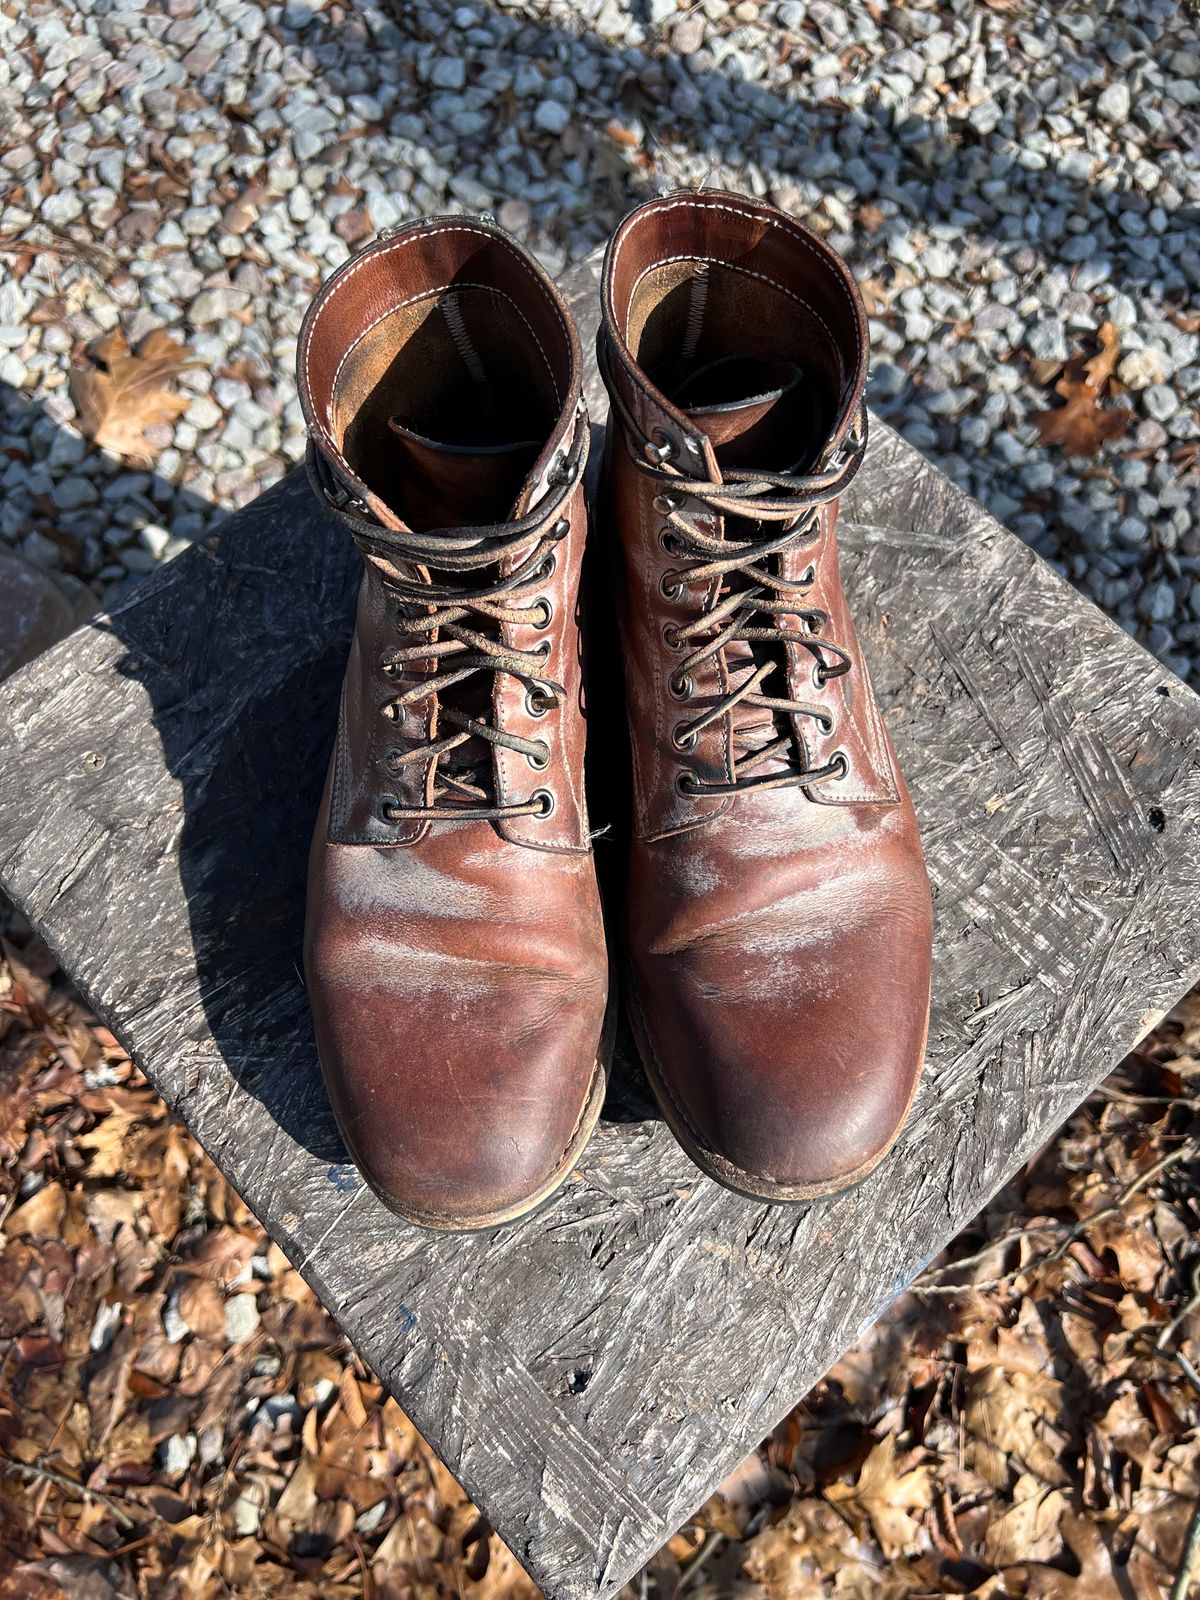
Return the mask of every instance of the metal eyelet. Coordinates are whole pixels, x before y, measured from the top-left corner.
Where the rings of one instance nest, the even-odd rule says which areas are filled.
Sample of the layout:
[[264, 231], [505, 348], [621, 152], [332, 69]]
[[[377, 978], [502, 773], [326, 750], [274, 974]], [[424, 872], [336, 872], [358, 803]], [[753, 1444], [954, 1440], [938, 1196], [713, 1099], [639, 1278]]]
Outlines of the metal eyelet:
[[400, 668], [396, 663], [390, 662], [380, 662], [380, 670], [384, 676], [394, 679], [400, 675]]
[[548, 789], [542, 789], [535, 792], [530, 798], [530, 803], [537, 802], [539, 807], [532, 815], [539, 820], [549, 817], [555, 809], [555, 802], [553, 794]]
[[834, 717], [830, 714], [824, 714], [816, 720], [818, 720], [818, 725], [824, 734], [829, 735], [833, 733], [835, 725]]
[[800, 585], [807, 587], [811, 586], [815, 581], [816, 573], [814, 564], [810, 564], [798, 581]]
[[662, 630], [662, 638], [667, 647], [675, 652], [681, 650], [686, 646], [677, 636], [677, 631], [673, 625], [667, 623]]
[[823, 688], [828, 680], [826, 675], [822, 668], [821, 664], [818, 662], [814, 664], [812, 675], [812, 681], [815, 687], [819, 689]]
[[849, 768], [848, 760], [843, 750], [839, 750], [834, 753], [830, 764], [836, 767], [835, 777], [838, 779], [844, 778], [848, 774]]
[[552, 642], [548, 639], [541, 642], [536, 648], [535, 653], [543, 659], [547, 659], [550, 655], [552, 650]]
[[557, 565], [557, 558], [556, 553], [552, 551], [547, 556], [539, 567], [536, 574], [538, 581], [545, 581], [554, 575]]
[[403, 819], [399, 814], [399, 800], [393, 795], [387, 795], [380, 798], [379, 812], [383, 821], [390, 825], [394, 825]]
[[401, 709], [395, 701], [388, 701], [380, 709], [380, 714], [388, 720], [395, 722], [400, 720], [401, 714]]
[[651, 429], [651, 435], [644, 445], [644, 454], [649, 461], [661, 463], [671, 459], [678, 453], [678, 446], [663, 428], [657, 426]]
[[681, 592], [681, 586], [677, 580], [679, 575], [669, 569], [660, 576], [659, 589], [664, 598], [671, 600], [678, 598]]
[[551, 702], [537, 690], [531, 689], [526, 696], [526, 709], [528, 714], [533, 717], [538, 718], [545, 716], [551, 707]]
[[559, 518], [552, 527], [551, 532], [551, 537], [558, 539], [565, 538], [570, 531], [570, 522], [568, 518], [564, 516]]
[[659, 536], [660, 548], [668, 555], [676, 557], [683, 552], [678, 538], [672, 530], [664, 527]]
[[668, 689], [672, 696], [681, 700], [691, 699], [694, 687], [692, 678], [686, 673], [677, 672], [671, 674], [668, 680]]
[[682, 752], [688, 751], [694, 748], [697, 740], [697, 733], [682, 723], [676, 725], [671, 736], [673, 745], [676, 750]]
[[661, 492], [655, 496], [652, 503], [655, 510], [660, 514], [666, 516], [671, 514], [678, 509], [683, 503], [682, 497], [678, 497], [665, 492]]
[[549, 627], [554, 615], [553, 606], [549, 599], [540, 596], [536, 602], [539, 613], [539, 619], [530, 624], [540, 630], [544, 630]]
[[686, 771], [677, 774], [675, 781], [676, 793], [685, 798], [694, 798], [699, 792], [697, 784], [693, 774]]
[[383, 764], [388, 771], [393, 773], [399, 770], [399, 768], [403, 761], [404, 752], [397, 749], [387, 751], [384, 757]]
[[543, 741], [538, 756], [527, 755], [526, 759], [532, 768], [537, 771], [544, 771], [549, 766], [551, 753], [549, 745]]

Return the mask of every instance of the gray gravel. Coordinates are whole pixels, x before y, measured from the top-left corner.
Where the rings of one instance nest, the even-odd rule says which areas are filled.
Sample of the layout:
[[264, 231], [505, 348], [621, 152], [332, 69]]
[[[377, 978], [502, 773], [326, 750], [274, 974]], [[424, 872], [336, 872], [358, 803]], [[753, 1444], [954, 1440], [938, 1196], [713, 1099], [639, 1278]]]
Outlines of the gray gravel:
[[[597, 245], [632, 202], [674, 184], [713, 183], [768, 197], [820, 230], [854, 262], [873, 312], [873, 403], [884, 416], [1175, 668], [1200, 683], [1200, 50], [1192, 8], [1165, 0], [990, 6], [967, 0], [880, 6], [861, 0], [704, 0], [686, 10], [664, 0], [516, 0], [344, 5], [305, 0], [262, 6], [243, 0], [28, 0], [0, 31], [0, 538], [34, 562], [78, 575], [106, 600], [194, 541], [300, 459], [303, 441], [292, 371], [299, 317], [321, 278], [379, 230], [433, 211], [490, 209], [555, 271]], [[204, 364], [181, 381], [192, 402], [177, 424], [151, 429], [152, 469], [108, 459], [79, 439], [66, 378], [84, 343], [119, 324], [133, 341], [164, 326]], [[1091, 461], [1040, 446], [1031, 416], [1054, 402], [1055, 367], [1093, 343], [1103, 322], [1117, 327], [1132, 427]]]

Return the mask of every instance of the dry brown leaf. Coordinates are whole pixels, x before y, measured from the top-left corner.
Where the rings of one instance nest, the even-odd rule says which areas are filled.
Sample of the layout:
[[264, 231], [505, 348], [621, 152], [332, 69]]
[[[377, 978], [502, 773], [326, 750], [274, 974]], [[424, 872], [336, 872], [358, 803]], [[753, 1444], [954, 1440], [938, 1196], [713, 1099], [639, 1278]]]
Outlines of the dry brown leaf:
[[1008, 1483], [1008, 1455], [1014, 1455], [1044, 1483], [1053, 1487], [1064, 1486], [1070, 1481], [1057, 1456], [1065, 1441], [1052, 1424], [1052, 1419], [1064, 1417], [1063, 1385], [1048, 1377], [1020, 1372], [1010, 1374], [993, 1365], [970, 1374], [965, 1422], [973, 1439], [974, 1468], [996, 1489]]
[[367, 1414], [357, 1380], [351, 1368], [345, 1367], [340, 1378], [340, 1392], [343, 1409], [350, 1427], [357, 1432], [366, 1426]]
[[755, 1535], [746, 1545], [746, 1574], [765, 1589], [768, 1600], [821, 1600], [828, 1592], [822, 1579], [829, 1571], [846, 1571], [854, 1562], [859, 1543], [833, 1507], [820, 1501], [802, 1500], [792, 1506], [784, 1519]]
[[1079, 1576], [1074, 1576], [1053, 1566], [1030, 1563], [1011, 1569], [1006, 1576], [1015, 1576], [1022, 1592], [1030, 1600], [1127, 1600], [1124, 1588], [1114, 1576], [1111, 1555], [1099, 1528], [1086, 1518], [1066, 1512], [1061, 1519], [1061, 1535], [1080, 1569]]
[[1088, 1228], [1088, 1241], [1099, 1257], [1110, 1251], [1116, 1262], [1121, 1283], [1126, 1288], [1145, 1294], [1152, 1293], [1163, 1271], [1164, 1265], [1161, 1247], [1150, 1226], [1154, 1203], [1141, 1193], [1130, 1200], [1119, 1215], [1105, 1217]]
[[1106, 322], [1100, 328], [1098, 334], [1100, 349], [1091, 357], [1084, 362], [1084, 371], [1088, 381], [1093, 388], [1099, 389], [1110, 380], [1115, 371], [1120, 354], [1119, 336], [1114, 323]]
[[216, 1283], [211, 1280], [192, 1276], [185, 1283], [180, 1291], [178, 1308], [180, 1316], [192, 1332], [203, 1337], [214, 1338], [224, 1335], [225, 1327], [224, 1298]]
[[61, 1183], [48, 1183], [12, 1212], [5, 1223], [5, 1231], [12, 1237], [28, 1236], [37, 1239], [55, 1238], [59, 1233], [66, 1205], [66, 1195]]
[[89, 349], [90, 365], [71, 368], [70, 390], [80, 415], [81, 431], [98, 446], [124, 458], [148, 466], [155, 453], [145, 437], [145, 430], [155, 425], [173, 423], [187, 408], [189, 400], [169, 387], [183, 370], [200, 364], [189, 359], [187, 350], [161, 328], [148, 333], [133, 353], [122, 330], [115, 329]]
[[76, 1146], [89, 1154], [88, 1173], [90, 1178], [111, 1177], [124, 1173], [126, 1169], [125, 1143], [131, 1129], [140, 1120], [140, 1112], [115, 1106], [91, 1131], [76, 1136]]
[[630, 149], [635, 149], [639, 147], [642, 141], [637, 131], [624, 125], [618, 120], [613, 118], [605, 126], [604, 131], [607, 137], [621, 148]]
[[1125, 407], [1104, 407], [1105, 400], [1119, 354], [1119, 340], [1115, 325], [1106, 322], [1099, 331], [1100, 350], [1090, 358], [1076, 356], [1068, 363], [1054, 390], [1066, 402], [1062, 406], [1035, 413], [1033, 419], [1043, 445], [1060, 445], [1069, 456], [1084, 457], [1096, 455], [1105, 441], [1121, 437], [1133, 422], [1133, 412]]
[[295, 1533], [311, 1528], [318, 1504], [317, 1486], [319, 1473], [318, 1463], [312, 1457], [304, 1456], [293, 1472], [274, 1509], [274, 1518], [286, 1543]]
[[1131, 1388], [1122, 1391], [1112, 1402], [1105, 1413], [1095, 1425], [1096, 1433], [1104, 1443], [1113, 1447], [1145, 1470], [1157, 1463], [1158, 1453], [1155, 1447], [1153, 1426], [1143, 1413], [1135, 1390]]
[[1003, 1568], [1017, 1561], [1051, 1561], [1061, 1553], [1062, 1541], [1059, 1526], [1062, 1515], [1068, 1510], [1068, 1501], [1060, 1490], [1047, 1488], [1031, 1475], [1020, 1476], [1013, 1492], [1013, 1503], [1009, 1509], [990, 1523], [982, 1545], [985, 1559], [992, 1567]]
[[868, 1520], [885, 1555], [890, 1561], [915, 1548], [919, 1525], [910, 1512], [928, 1507], [933, 1497], [930, 1469], [926, 1466], [911, 1466], [905, 1471], [897, 1460], [895, 1437], [889, 1434], [874, 1447], [864, 1463], [855, 1484], [832, 1484], [825, 1491], [827, 1499], [852, 1520], [859, 1532]]

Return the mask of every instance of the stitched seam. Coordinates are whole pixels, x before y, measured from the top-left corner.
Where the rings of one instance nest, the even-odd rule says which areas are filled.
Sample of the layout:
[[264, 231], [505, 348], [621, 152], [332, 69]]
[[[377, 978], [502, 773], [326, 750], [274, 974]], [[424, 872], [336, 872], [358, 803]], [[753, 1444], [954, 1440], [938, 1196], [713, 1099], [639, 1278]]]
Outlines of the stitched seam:
[[703, 262], [701, 271], [691, 278], [689, 309], [681, 357], [682, 361], [693, 361], [703, 328], [709, 289], [709, 263]]
[[[517, 830], [511, 837], [511, 842], [545, 852], [577, 855], [591, 853], [586, 812], [581, 793], [576, 785], [571, 763], [566, 752], [566, 735], [560, 723], [560, 737], [561, 752], [558, 766], [561, 771], [575, 811], [576, 830], [581, 836], [581, 843], [550, 843], [528, 837], [529, 829], [520, 825], [530, 822], [528, 818], [509, 818], [509, 825]], [[584, 537], [586, 537], [586, 511], [579, 503], [580, 486], [576, 486], [565, 510], [559, 513], [568, 517], [572, 528], [564, 541], [566, 556], [571, 555], [578, 537], [581, 514], [584, 519]], [[520, 787], [516, 778], [522, 756], [503, 747], [497, 749], [497, 763], [504, 789], [510, 793]], [[564, 607], [573, 617], [578, 603], [578, 581], [573, 594], [568, 580], [564, 585]], [[564, 716], [568, 709], [565, 705], [562, 709]], [[578, 628], [576, 624], [576, 640], [578, 644]], [[574, 599], [575, 607], [569, 604]]]
[[487, 383], [487, 376], [481, 360], [467, 330], [460, 306], [457, 292], [446, 292], [443, 299], [439, 300], [439, 306], [454, 343], [473, 383], [483, 385]]
[[[646, 276], [664, 266], [680, 262], [693, 261], [705, 267], [714, 266], [762, 281], [781, 294], [791, 299], [805, 309], [821, 326], [830, 340], [836, 357], [843, 387], [846, 381], [845, 368], [838, 347], [838, 341], [824, 318], [807, 300], [769, 276], [752, 269], [711, 257], [700, 256], [694, 253], [663, 258], [647, 267], [632, 286], [630, 296], [630, 306], [638, 288]], [[856, 359], [858, 354], [857, 323], [855, 327]]]
[[[569, 554], [573, 556], [572, 567], [576, 574], [582, 574], [583, 549], [587, 532], [587, 516], [586, 505], [581, 505], [577, 488], [570, 503], [570, 530], [566, 541]], [[588, 832], [586, 809], [581, 784], [576, 783], [576, 775], [571, 762], [567, 759], [566, 742], [563, 738], [563, 761], [568, 787], [574, 803], [577, 823], [586, 841]], [[569, 614], [573, 620], [579, 617], [579, 578], [573, 585], [565, 584], [567, 599], [571, 602]], [[581, 632], [577, 619], [572, 624], [576, 653], [580, 652]]]
[[553, 311], [569, 348], [570, 335], [561, 311], [523, 254], [501, 235], [463, 226], [448, 225], [429, 230], [418, 230], [402, 237], [378, 251], [364, 251], [362, 258], [347, 269], [344, 276], [338, 279], [317, 313], [311, 326], [304, 350], [304, 369], [305, 387], [311, 394], [310, 356], [317, 329], [326, 313], [352, 278], [365, 266], [378, 262], [395, 252], [419, 241], [423, 242], [445, 234], [461, 233], [477, 238], [488, 239], [501, 246], [520, 266]]
[[[874, 776], [893, 804], [899, 801], [899, 796], [890, 754], [884, 732], [883, 718], [875, 695], [860, 644], [858, 665], [862, 673], [868, 702], [868, 723], [873, 747], [871, 753], [876, 770]], [[861, 795], [863, 803], [880, 803], [878, 795]]]
[[552, 367], [544, 349], [527, 319], [513, 300], [506, 292], [481, 283], [469, 282], [431, 288], [398, 303], [379, 315], [357, 336], [344, 353], [335, 370], [331, 383], [329, 404], [326, 408], [326, 423], [331, 435], [333, 424], [331, 408], [338, 383], [345, 365], [358, 347], [379, 325], [408, 307], [422, 300], [446, 293], [450, 288], [483, 290], [505, 299], [522, 322], [538, 350], [549, 376], [556, 402], [561, 410], [562, 401]]
[[[831, 264], [801, 228], [784, 214], [767, 209], [751, 211], [726, 204], [700, 201], [705, 210], [721, 211], [754, 222], [764, 222], [779, 229], [810, 252], [826, 270], [831, 270]], [[841, 276], [834, 270], [833, 275], [850, 309], [856, 349], [856, 366], [861, 358], [861, 343], [859, 335], [857, 307], [853, 297]], [[662, 203], [653, 208], [656, 215], [662, 215], [681, 206], [695, 206], [697, 202], [694, 196], [690, 195]], [[633, 230], [628, 224], [614, 251], [610, 283], [614, 282], [621, 253]], [[626, 327], [632, 302], [632, 293], [624, 315]]]
[[[648, 801], [638, 760], [635, 753], [637, 748], [636, 733], [630, 707], [627, 714], [631, 738], [631, 764], [639, 829], [639, 833], [644, 833], [649, 825]], [[636, 497], [639, 543], [639, 550], [645, 550], [647, 541], [645, 499], [639, 488]], [[639, 565], [629, 562], [630, 571], [636, 571], [639, 581], [642, 575]], [[642, 615], [652, 609], [647, 606]], [[657, 692], [653, 700], [657, 706]]]

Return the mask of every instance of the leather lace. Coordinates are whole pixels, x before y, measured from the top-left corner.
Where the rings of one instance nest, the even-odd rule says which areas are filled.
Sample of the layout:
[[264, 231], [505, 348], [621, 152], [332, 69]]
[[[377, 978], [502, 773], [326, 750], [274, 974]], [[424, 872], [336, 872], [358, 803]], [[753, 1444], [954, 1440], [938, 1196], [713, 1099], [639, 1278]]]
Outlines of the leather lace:
[[[551, 620], [550, 602], [529, 593], [554, 570], [555, 547], [570, 530], [569, 520], [560, 513], [578, 481], [586, 458], [588, 427], [583, 419], [562, 462], [546, 476], [553, 492], [529, 515], [506, 523], [421, 533], [384, 527], [345, 487], [310, 441], [306, 463], [313, 488], [330, 512], [347, 527], [366, 555], [389, 563], [380, 580], [397, 605], [400, 643], [381, 658], [380, 671], [401, 682], [420, 663], [433, 662], [433, 670], [402, 689], [380, 709], [385, 717], [398, 722], [409, 708], [427, 700], [432, 707], [426, 740], [388, 753], [387, 766], [394, 775], [417, 763], [431, 763], [426, 804], [412, 805], [389, 797], [381, 807], [387, 821], [488, 820], [550, 815], [554, 799], [548, 790], [538, 790], [526, 801], [500, 803], [491, 790], [491, 748], [504, 748], [524, 755], [537, 771], [549, 764], [550, 745], [496, 726], [493, 721], [444, 703], [445, 693], [479, 674], [505, 673], [525, 684], [529, 711], [539, 716], [566, 703], [565, 687], [544, 673], [550, 640], [529, 651], [504, 642], [502, 624], [547, 628]], [[484, 755], [456, 766], [449, 757], [472, 739], [484, 742]], [[438, 572], [439, 582], [425, 582], [396, 570], [397, 565], [423, 567]], [[471, 581], [491, 567], [496, 575]], [[510, 572], [503, 566], [517, 557]]]
[[[671, 464], [676, 447], [664, 432], [647, 439], [618, 394], [613, 393], [614, 404], [634, 439], [642, 439], [642, 453], [630, 452], [636, 468], [659, 488], [654, 507], [664, 516], [663, 545], [682, 560], [680, 567], [663, 574], [664, 593], [671, 599], [692, 585], [707, 584], [710, 590], [693, 621], [664, 630], [667, 644], [687, 651], [671, 676], [672, 693], [685, 700], [691, 697], [693, 675], [703, 664], [739, 642], [748, 644], [756, 659], [743, 680], [675, 729], [675, 748], [683, 753], [692, 747], [702, 730], [742, 706], [815, 721], [826, 735], [835, 731], [831, 714], [820, 704], [764, 691], [764, 684], [783, 662], [757, 659], [765, 646], [801, 646], [814, 657], [813, 677], [818, 686], [852, 670], [851, 652], [822, 633], [829, 615], [807, 601], [816, 577], [812, 564], [795, 580], [780, 572], [783, 554], [810, 548], [820, 539], [819, 512], [844, 492], [864, 459], [868, 429], [865, 404], [861, 405], [844, 440], [822, 468], [805, 474], [730, 468], [720, 483], [682, 473]], [[678, 781], [685, 793], [726, 796], [757, 788], [815, 784], [844, 776], [847, 762], [841, 751], [820, 766], [809, 766], [790, 729], [757, 747], [734, 728], [728, 779], [713, 780], [685, 770]], [[724, 538], [706, 534], [680, 513], [689, 501], [724, 519]], [[761, 770], [777, 758], [797, 764], [789, 771]], [[785, 616], [797, 619], [800, 628], [783, 626]]]

